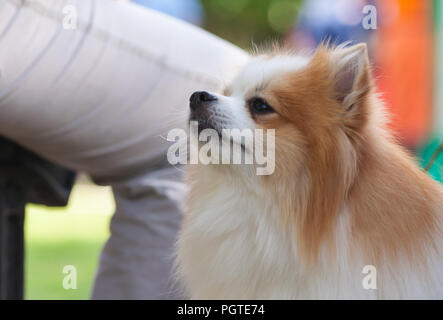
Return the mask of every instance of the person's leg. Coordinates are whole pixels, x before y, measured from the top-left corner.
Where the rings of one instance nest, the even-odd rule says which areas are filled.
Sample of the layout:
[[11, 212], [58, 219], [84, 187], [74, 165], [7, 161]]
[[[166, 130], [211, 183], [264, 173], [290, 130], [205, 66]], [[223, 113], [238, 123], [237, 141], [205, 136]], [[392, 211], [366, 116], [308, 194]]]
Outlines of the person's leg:
[[169, 167], [126, 181], [113, 187], [116, 200], [117, 210], [111, 221], [111, 235], [102, 252], [100, 264], [93, 293], [93, 298], [108, 299], [149, 299], [156, 298], [161, 299], [182, 298], [178, 289], [171, 276], [173, 263], [172, 257], [176, 235], [182, 216], [180, 205], [185, 193], [184, 184], [180, 182], [182, 172], [175, 168]]
[[[0, 3], [0, 134], [9, 138], [55, 162], [76, 170], [88, 172], [97, 183], [114, 185], [117, 202], [117, 211], [112, 223], [112, 234], [101, 257], [100, 268], [94, 294], [94, 298], [167, 298], [169, 290], [165, 273], [170, 271], [170, 260], [159, 260], [160, 255], [169, 256], [179, 221], [179, 213], [174, 197], [159, 186], [179, 178], [160, 177], [147, 185], [143, 181], [165, 166], [166, 151], [169, 145], [164, 138], [170, 128], [186, 126], [187, 100], [194, 90], [212, 90], [224, 84], [247, 59], [247, 55], [235, 47], [197, 28], [157, 13], [130, 4], [113, 1], [22, 1], [6, 0]], [[77, 11], [77, 29], [64, 29], [64, 21], [69, 28], [69, 16], [73, 8]], [[130, 190], [140, 196], [134, 197], [122, 190]], [[113, 290], [107, 283], [119, 284]]]

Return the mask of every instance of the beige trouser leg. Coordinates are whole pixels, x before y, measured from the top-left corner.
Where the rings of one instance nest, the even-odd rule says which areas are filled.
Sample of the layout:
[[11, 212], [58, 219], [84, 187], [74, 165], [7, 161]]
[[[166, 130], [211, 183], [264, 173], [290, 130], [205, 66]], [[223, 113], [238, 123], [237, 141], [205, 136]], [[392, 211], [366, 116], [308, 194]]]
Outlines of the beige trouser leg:
[[[177, 202], [183, 197], [184, 187], [177, 175], [181, 172], [167, 165], [165, 153], [169, 145], [164, 138], [171, 128], [186, 127], [188, 98], [194, 90], [213, 90], [223, 85], [247, 59], [246, 54], [230, 44], [188, 24], [129, 3], [103, 0], [36, 0], [32, 1], [2, 0], [0, 4], [0, 134], [9, 138], [55, 162], [70, 168], [89, 173], [97, 183], [112, 185], [117, 203], [117, 210], [111, 224], [111, 236], [103, 251], [93, 297], [98, 298], [166, 298], [175, 297], [171, 292], [170, 281], [171, 249], [180, 220]], [[72, 18], [74, 8], [77, 25], [73, 30]]]

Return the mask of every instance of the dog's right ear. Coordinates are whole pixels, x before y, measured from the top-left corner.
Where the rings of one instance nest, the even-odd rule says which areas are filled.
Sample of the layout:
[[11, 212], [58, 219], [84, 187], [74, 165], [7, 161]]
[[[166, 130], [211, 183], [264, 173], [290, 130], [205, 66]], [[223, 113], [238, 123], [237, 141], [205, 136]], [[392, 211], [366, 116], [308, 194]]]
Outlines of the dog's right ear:
[[334, 91], [336, 99], [342, 103], [345, 110], [349, 110], [356, 106], [358, 106], [363, 99], [370, 90], [372, 85], [371, 73], [366, 44], [361, 43], [356, 45], [348, 47], [338, 47], [334, 49], [331, 56], [331, 60], [333, 72]]

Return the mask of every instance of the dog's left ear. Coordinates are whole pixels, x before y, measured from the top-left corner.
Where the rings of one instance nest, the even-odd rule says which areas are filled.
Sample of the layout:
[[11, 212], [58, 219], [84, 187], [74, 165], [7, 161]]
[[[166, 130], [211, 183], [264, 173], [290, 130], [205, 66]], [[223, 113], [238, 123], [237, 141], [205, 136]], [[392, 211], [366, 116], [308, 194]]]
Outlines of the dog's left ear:
[[334, 89], [335, 96], [343, 105], [346, 110], [352, 109], [362, 101], [372, 87], [372, 83], [371, 74], [366, 44], [362, 43], [353, 46], [342, 48], [336, 48], [332, 55], [332, 61]]

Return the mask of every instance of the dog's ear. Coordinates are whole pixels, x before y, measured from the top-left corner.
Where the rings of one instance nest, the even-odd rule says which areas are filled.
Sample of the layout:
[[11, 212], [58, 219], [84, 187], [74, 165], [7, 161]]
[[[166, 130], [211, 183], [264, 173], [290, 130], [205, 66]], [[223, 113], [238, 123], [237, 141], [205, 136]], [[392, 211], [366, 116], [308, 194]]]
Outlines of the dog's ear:
[[339, 47], [334, 50], [331, 57], [332, 61], [334, 90], [335, 96], [343, 105], [346, 110], [352, 109], [355, 105], [360, 103], [370, 90], [372, 85], [371, 73], [366, 44], [363, 43], [348, 47]]

